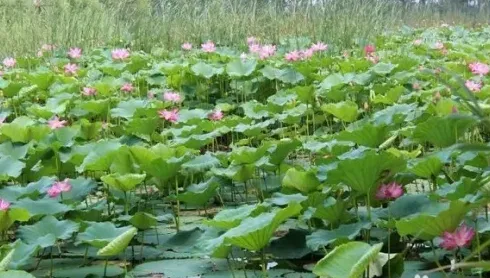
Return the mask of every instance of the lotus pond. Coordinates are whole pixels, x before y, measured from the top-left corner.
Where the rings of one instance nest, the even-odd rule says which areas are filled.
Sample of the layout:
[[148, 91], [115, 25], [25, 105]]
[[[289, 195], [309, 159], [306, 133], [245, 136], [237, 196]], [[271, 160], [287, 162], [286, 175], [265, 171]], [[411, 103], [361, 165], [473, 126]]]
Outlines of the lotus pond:
[[456, 26], [423, 30], [404, 29], [345, 52], [305, 39], [285, 41], [276, 46], [249, 37], [249, 48], [234, 48], [205, 43], [200, 48], [185, 43], [181, 51], [156, 50], [151, 54], [118, 49], [69, 50], [45, 45], [35, 57], [6, 58], [2, 65], [0, 123], [0, 278], [54, 277], [220, 277], [326, 277], [337, 278], [380, 277], [486, 277], [490, 267], [490, 224], [487, 205], [490, 198], [489, 96], [490, 28], [471, 30]]

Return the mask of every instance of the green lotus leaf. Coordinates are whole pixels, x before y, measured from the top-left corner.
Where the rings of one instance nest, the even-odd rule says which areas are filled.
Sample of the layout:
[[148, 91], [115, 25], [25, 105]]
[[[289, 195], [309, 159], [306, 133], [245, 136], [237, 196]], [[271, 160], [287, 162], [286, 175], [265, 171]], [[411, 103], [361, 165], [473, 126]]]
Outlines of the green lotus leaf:
[[108, 265], [106, 269], [102, 263], [98, 265], [86, 266], [80, 267], [62, 268], [55, 268], [53, 272], [53, 277], [65, 277], [76, 278], [97, 277], [104, 277], [104, 273], [106, 277], [119, 277], [125, 273], [124, 269], [116, 265]]
[[191, 160], [183, 164], [182, 165], [182, 169], [183, 169], [188, 172], [202, 172], [210, 169], [219, 165], [220, 161], [215, 157], [208, 152], [206, 154], [198, 156]]
[[269, 65], [267, 65], [262, 69], [260, 71], [263, 75], [265, 77], [270, 80], [279, 79], [282, 73], [282, 70], [271, 66]]
[[153, 215], [148, 213], [142, 212], [138, 212], [130, 218], [129, 221], [133, 226], [141, 230], [146, 230], [152, 228], [156, 226], [158, 222], [156, 217]]
[[100, 256], [106, 257], [115, 256], [124, 251], [127, 247], [133, 238], [137, 233], [137, 229], [133, 227], [128, 230], [117, 237], [110, 242], [104, 247], [98, 251], [97, 255]]
[[309, 86], [297, 86], [293, 88], [293, 90], [296, 94], [298, 99], [302, 102], [307, 103], [313, 103], [315, 99], [315, 88], [311, 85]]
[[0, 278], [34, 278], [36, 277], [32, 275], [27, 272], [18, 270], [11, 270], [7, 271], [0, 271]]
[[392, 88], [387, 91], [386, 94], [378, 94], [372, 99], [373, 103], [381, 103], [390, 105], [398, 101], [398, 99], [402, 96], [406, 89], [402, 86], [399, 86]]
[[291, 203], [300, 203], [307, 200], [309, 198], [299, 193], [295, 194], [285, 194], [278, 192], [274, 192], [271, 197], [266, 200], [267, 203], [270, 203], [279, 206], [289, 205]]
[[449, 200], [455, 200], [462, 199], [466, 196], [472, 194], [476, 194], [479, 189], [481, 188], [481, 184], [476, 180], [464, 177], [458, 181], [440, 186], [440, 188], [436, 190], [436, 194]]
[[374, 151], [366, 151], [359, 157], [355, 157], [343, 160], [338, 163], [337, 168], [329, 172], [327, 180], [333, 183], [342, 182], [357, 191], [363, 194], [368, 194], [373, 190], [383, 175], [391, 175], [405, 168], [405, 162], [404, 160], [386, 152], [375, 153]]
[[59, 203], [57, 199], [49, 199], [33, 200], [29, 198], [25, 198], [16, 202], [11, 206], [14, 208], [25, 209], [31, 217], [41, 215], [52, 215], [66, 212], [72, 209], [69, 206]]
[[409, 171], [418, 176], [428, 179], [438, 175], [443, 167], [443, 163], [440, 158], [435, 155], [430, 155], [432, 156], [427, 156], [422, 158], [418, 158], [408, 161], [409, 167]]
[[313, 191], [317, 190], [320, 185], [320, 182], [317, 177], [316, 174], [311, 171], [301, 171], [294, 168], [290, 168], [286, 173], [282, 182], [283, 187], [289, 187], [294, 188], [298, 190], [303, 193], [309, 193]]
[[125, 174], [113, 173], [115, 174], [111, 174], [100, 177], [102, 181], [111, 187], [116, 188], [124, 192], [127, 192], [133, 190], [145, 180], [146, 176], [146, 174]]
[[360, 145], [375, 148], [380, 146], [385, 141], [388, 136], [389, 129], [386, 125], [381, 125], [375, 126], [369, 123], [367, 123], [358, 127], [354, 129], [348, 129], [341, 132], [337, 135], [338, 140], [350, 141]]
[[[157, 273], [165, 273], [166, 277], [196, 277], [201, 275], [204, 277], [210, 277], [216, 272], [225, 270], [229, 270], [226, 259], [210, 259], [194, 258], [192, 259], [182, 259], [166, 260], [143, 263], [135, 267], [130, 274], [136, 277], [147, 277]], [[228, 277], [231, 275], [228, 271]]]
[[0, 154], [4, 157], [9, 156], [14, 159], [24, 159], [26, 156], [28, 151], [32, 146], [32, 144], [28, 144], [14, 143], [7, 141], [1, 144], [0, 145]]
[[304, 76], [300, 73], [291, 68], [287, 68], [282, 70], [281, 69], [281, 73], [278, 79], [284, 83], [295, 84], [303, 80], [304, 80]]
[[260, 206], [258, 207], [254, 205], [244, 205], [234, 209], [227, 209], [223, 210], [216, 214], [212, 220], [205, 220], [204, 223], [209, 226], [224, 229], [230, 229], [239, 225], [241, 221], [252, 214], [263, 210], [263, 207]]
[[306, 246], [306, 237], [309, 233], [307, 230], [290, 229], [286, 235], [278, 239], [271, 241], [270, 245], [265, 252], [272, 254], [274, 258], [281, 259], [298, 259], [302, 258], [313, 251]]
[[227, 168], [215, 168], [211, 169], [211, 171], [214, 175], [222, 177], [226, 177], [234, 181], [239, 182], [245, 182], [253, 178], [254, 174], [255, 174], [256, 166], [253, 164], [240, 164], [238, 165], [231, 165]]
[[375, 112], [372, 117], [372, 121], [377, 125], [382, 125], [380, 124], [388, 125], [397, 124], [401, 123], [408, 118], [412, 120], [419, 111], [417, 110], [417, 106], [416, 102], [411, 104], [396, 104], [388, 107], [382, 110]]
[[15, 249], [11, 249], [1, 258], [0, 263], [0, 271], [4, 271], [8, 269], [11, 262], [13, 258], [14, 252], [15, 254]]
[[300, 141], [287, 138], [274, 142], [271, 147], [268, 148], [267, 151], [269, 154], [269, 162], [274, 165], [280, 165], [287, 157], [290, 153], [294, 151], [297, 147], [301, 145]]
[[34, 245], [28, 244], [25, 243], [20, 240], [18, 240], [13, 243], [10, 244], [10, 246], [14, 251], [13, 255], [8, 268], [11, 269], [19, 269], [29, 264], [32, 257], [34, 257], [40, 248], [38, 245]]
[[371, 68], [372, 69], [370, 70], [379, 75], [386, 75], [391, 73], [391, 72], [398, 66], [390, 63], [385, 63], [381, 62], [379, 63], [378, 63]]
[[85, 100], [81, 102], [78, 106], [78, 108], [90, 114], [95, 116], [98, 115], [105, 115], [108, 113], [110, 105], [110, 100], [108, 99], [98, 99], [96, 100]]
[[382, 247], [382, 242], [373, 246], [363, 242], [350, 242], [345, 244], [344, 244], [337, 247], [318, 262], [313, 270], [313, 273], [321, 277], [342, 278], [356, 278], [360, 277], [372, 261], [376, 259]]
[[431, 240], [441, 235], [446, 231], [451, 232], [457, 228], [467, 213], [472, 207], [472, 206], [458, 200], [458, 201], [451, 201], [449, 208], [435, 215], [433, 214], [429, 214], [425, 211], [410, 217], [402, 218], [396, 222], [396, 226], [398, 233], [402, 236], [410, 235], [423, 240]]
[[88, 226], [83, 233], [79, 233], [76, 238], [76, 244], [86, 243], [97, 248], [102, 248], [117, 237], [130, 229], [132, 227], [123, 227], [117, 228], [113, 223], [109, 222], [90, 222]]
[[345, 82], [344, 78], [341, 74], [337, 73], [333, 73], [326, 77], [320, 84], [320, 88], [324, 90], [329, 90], [334, 87], [341, 84], [345, 84]]
[[186, 188], [185, 192], [178, 195], [177, 199], [183, 202], [188, 204], [201, 206], [207, 203], [209, 199], [216, 195], [216, 191], [220, 185], [219, 184], [216, 179], [212, 178], [207, 181], [197, 184], [193, 184]]
[[143, 100], [131, 99], [132, 100], [125, 101], [121, 101], [116, 108], [111, 109], [111, 116], [117, 118], [119, 117], [127, 119], [131, 119], [136, 111], [139, 109], [145, 108], [147, 105], [147, 101]]
[[33, 72], [28, 75], [28, 79], [31, 83], [35, 85], [41, 90], [47, 90], [54, 81], [55, 80], [55, 76], [52, 71], [44, 70], [40, 70], [42, 71]]
[[1, 158], [0, 159], [0, 180], [7, 180], [10, 178], [15, 178], [19, 177], [22, 173], [22, 171], [26, 165], [26, 164], [20, 161], [9, 156], [5, 156]]
[[248, 60], [244, 61], [240, 59], [229, 62], [226, 66], [226, 72], [232, 77], [237, 77], [248, 76], [254, 72], [257, 63], [256, 60]]
[[281, 223], [289, 218], [299, 214], [302, 209], [301, 205], [294, 203], [285, 208], [267, 213], [263, 213], [256, 217], [250, 217], [243, 220], [240, 225], [228, 230], [223, 236], [226, 242], [231, 244], [248, 250], [255, 251], [261, 250], [263, 248], [268, 244], [274, 233]]
[[346, 122], [352, 122], [356, 120], [358, 116], [358, 109], [357, 104], [351, 101], [344, 101], [342, 102], [325, 104], [321, 106], [322, 111], [324, 111], [333, 115], [339, 119]]
[[73, 233], [77, 232], [79, 228], [79, 224], [69, 220], [58, 221], [55, 217], [51, 216], [46, 216], [40, 221], [32, 225], [22, 226], [19, 228], [18, 233], [20, 238], [27, 243], [33, 245], [38, 245], [44, 248], [52, 246], [56, 243], [57, 240], [66, 240], [70, 238]]
[[413, 138], [422, 142], [429, 142], [437, 147], [447, 147], [456, 143], [458, 139], [464, 135], [465, 131], [469, 129], [476, 124], [476, 117], [458, 114], [452, 114], [445, 117], [431, 117], [426, 121], [417, 125], [413, 133]]
[[315, 231], [310, 235], [306, 236], [306, 242], [308, 247], [314, 251], [316, 251], [323, 247], [327, 246], [337, 241], [348, 240], [352, 240], [356, 238], [360, 234], [361, 230], [371, 228], [371, 223], [365, 222], [359, 222], [351, 224], [341, 225], [336, 229], [332, 230], [324, 230], [320, 229]]
[[107, 171], [113, 162], [113, 158], [117, 150], [121, 147], [121, 143], [114, 141], [104, 140], [93, 144], [89, 144], [85, 146], [81, 147], [76, 151], [80, 150], [80, 154], [84, 157], [80, 165], [75, 169], [80, 173], [87, 171]]
[[194, 74], [198, 76], [205, 77], [203, 78], [209, 79], [215, 75], [221, 74], [223, 72], [223, 68], [217, 68], [209, 64], [207, 64], [203, 62], [198, 62], [198, 63], [191, 66], [191, 69]]
[[315, 211], [313, 217], [319, 218], [328, 221], [331, 225], [335, 225], [339, 222], [344, 220], [344, 221], [349, 219], [349, 215], [347, 213], [348, 203], [341, 199], [336, 199], [332, 197], [328, 197], [321, 205], [315, 207]]
[[29, 220], [30, 219], [30, 215], [28, 211], [23, 208], [19, 208], [13, 207], [6, 211], [0, 211], [0, 232], [3, 232], [10, 228], [15, 222], [25, 222]]
[[254, 163], [260, 159], [265, 154], [267, 150], [263, 148], [256, 148], [244, 146], [242, 147], [234, 148], [232, 153], [230, 155], [230, 160], [235, 164], [250, 164]]

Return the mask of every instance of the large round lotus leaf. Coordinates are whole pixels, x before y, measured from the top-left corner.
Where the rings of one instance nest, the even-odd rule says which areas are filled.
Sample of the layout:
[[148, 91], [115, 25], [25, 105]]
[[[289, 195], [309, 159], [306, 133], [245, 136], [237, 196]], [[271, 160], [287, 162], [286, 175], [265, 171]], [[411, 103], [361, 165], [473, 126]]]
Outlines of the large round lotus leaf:
[[315, 274], [321, 277], [342, 278], [356, 278], [361, 277], [362, 273], [366, 270], [370, 263], [372, 261], [376, 259], [383, 244], [382, 243], [372, 246], [363, 242], [350, 242], [337, 247], [326, 255], [323, 259], [319, 261], [313, 270]]
[[8, 271], [0, 271], [0, 278], [35, 278], [34, 276], [24, 271], [14, 270], [10, 270]]
[[320, 183], [315, 173], [311, 171], [301, 171], [294, 168], [290, 168], [286, 173], [282, 182], [282, 185], [285, 187], [295, 188], [303, 193], [308, 193], [316, 190], [320, 185]]
[[17, 221], [20, 222], [24, 222], [30, 220], [30, 216], [29, 212], [25, 209], [21, 208], [12, 208], [6, 211], [2, 210], [0, 212], [0, 232], [2, 232], [8, 229], [13, 223]]
[[119, 277], [125, 273], [124, 269], [118, 266], [114, 265], [108, 265], [106, 271], [104, 264], [100, 263], [101, 264], [95, 265], [82, 267], [62, 268], [55, 268], [53, 274], [53, 278], [63, 278], [67, 277], [74, 278], [99, 277], [104, 277], [104, 272], [107, 277]]
[[253, 251], [258, 251], [268, 244], [274, 233], [281, 223], [298, 214], [302, 209], [301, 205], [294, 203], [285, 208], [267, 213], [263, 213], [256, 217], [250, 217], [243, 220], [240, 225], [229, 230], [223, 235], [225, 242], [243, 248]]
[[185, 192], [178, 195], [177, 199], [185, 203], [193, 205], [203, 205], [207, 203], [211, 197], [213, 197], [216, 193], [217, 188], [218, 189], [219, 185], [218, 181], [213, 178], [209, 180], [198, 184], [193, 184], [186, 188]]
[[352, 224], [340, 225], [337, 229], [331, 230], [322, 230], [320, 229], [315, 231], [310, 235], [306, 236], [306, 243], [309, 248], [316, 251], [322, 247], [326, 246], [337, 241], [346, 240], [352, 240], [359, 235], [362, 229], [368, 229], [371, 227], [371, 223], [365, 222], [358, 222]]
[[133, 227], [128, 230], [117, 237], [110, 242], [104, 247], [98, 251], [97, 255], [100, 256], [107, 257], [111, 256], [115, 256], [124, 251], [127, 247], [133, 238], [137, 233], [137, 229]]
[[20, 209], [24, 209], [28, 211], [29, 215], [33, 216], [44, 215], [53, 215], [66, 212], [72, 210], [69, 206], [60, 203], [55, 199], [49, 199], [33, 200], [29, 198], [25, 198], [15, 203], [11, 206]]
[[101, 177], [101, 180], [105, 183], [110, 186], [118, 189], [125, 192], [130, 191], [134, 189], [143, 182], [146, 177], [146, 174], [124, 174], [114, 173], [116, 174], [112, 174], [106, 175]]
[[200, 156], [198, 156], [191, 160], [183, 164], [182, 163], [182, 167], [185, 171], [192, 172], [200, 172], [208, 170], [213, 167], [217, 167], [220, 163], [218, 159], [209, 153], [205, 154]]
[[248, 76], [254, 72], [257, 63], [256, 60], [248, 60], [244, 61], [240, 59], [238, 59], [228, 63], [226, 66], [226, 71], [229, 75], [233, 77], [237, 77]]
[[141, 230], [146, 230], [156, 226], [157, 224], [157, 218], [151, 214], [143, 212], [138, 212], [130, 218], [129, 221], [133, 226]]
[[52, 246], [60, 239], [63, 240], [69, 239], [73, 233], [77, 232], [79, 228], [79, 224], [69, 220], [65, 220], [59, 221], [55, 217], [51, 216], [46, 216], [40, 221], [32, 225], [21, 226], [18, 231], [19, 237], [25, 242], [32, 245], [38, 245], [44, 248]]
[[429, 142], [437, 147], [447, 147], [457, 142], [457, 140], [463, 136], [466, 130], [472, 127], [477, 121], [475, 117], [466, 115], [456, 114], [452, 114], [445, 117], [431, 117], [426, 121], [417, 125], [413, 133], [413, 138], [422, 142]]
[[398, 233], [402, 236], [410, 235], [425, 240], [430, 240], [442, 235], [446, 230], [451, 232], [458, 227], [472, 206], [461, 201], [454, 201], [450, 203], [449, 208], [437, 214], [429, 214], [425, 211], [411, 216], [412, 217], [402, 218], [396, 222], [396, 226]]
[[206, 277], [206, 274], [221, 270], [228, 270], [229, 268], [226, 260], [212, 259], [178, 259], [176, 260], [166, 260], [144, 263], [136, 266], [130, 273], [136, 277], [143, 277], [155, 274], [159, 274], [164, 275], [164, 277], [172, 278], [193, 277], [201, 276]]
[[237, 226], [244, 219], [253, 213], [253, 212], [262, 210], [264, 207], [258, 207], [254, 205], [244, 205], [234, 209], [226, 209], [221, 211], [217, 214], [215, 216], [212, 220], [205, 220], [204, 223], [210, 226], [225, 229], [229, 229]]
[[346, 101], [342, 102], [336, 103], [331, 103], [322, 105], [321, 109], [326, 112], [333, 115], [337, 118], [343, 121], [348, 122], [352, 122], [356, 120], [358, 116], [358, 109], [357, 104], [351, 101]]
[[105, 246], [114, 239], [130, 229], [132, 227], [123, 227], [117, 228], [113, 223], [109, 222], [103, 222], [99, 223], [95, 222], [91, 222], [88, 226], [83, 233], [79, 233], [76, 238], [77, 244], [83, 243], [87, 243], [97, 248], [101, 248]]

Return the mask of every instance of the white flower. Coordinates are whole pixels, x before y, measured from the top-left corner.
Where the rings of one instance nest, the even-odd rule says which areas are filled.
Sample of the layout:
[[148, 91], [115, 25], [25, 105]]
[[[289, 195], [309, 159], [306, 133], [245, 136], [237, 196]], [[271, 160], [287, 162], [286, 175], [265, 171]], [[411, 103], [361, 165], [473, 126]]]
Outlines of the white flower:
[[273, 268], [278, 265], [278, 263], [274, 261], [272, 262], [267, 263], [266, 269], [269, 270]]

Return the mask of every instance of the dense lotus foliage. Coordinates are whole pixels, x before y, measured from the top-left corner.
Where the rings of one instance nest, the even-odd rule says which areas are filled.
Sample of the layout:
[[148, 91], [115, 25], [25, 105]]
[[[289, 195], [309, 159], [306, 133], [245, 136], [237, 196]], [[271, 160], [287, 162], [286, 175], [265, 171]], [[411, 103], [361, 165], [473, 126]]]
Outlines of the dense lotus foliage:
[[8, 57], [3, 60], [0, 81], [1, 98], [0, 123], [0, 277], [320, 277], [343, 278], [372, 277], [484, 277], [490, 269], [488, 203], [490, 196], [489, 93], [490, 29], [471, 30], [455, 27], [422, 30], [402, 29], [351, 50], [338, 50], [324, 42], [297, 39], [273, 45], [264, 38], [247, 38], [248, 48], [226, 47], [209, 40], [198, 46], [183, 42], [181, 51], [154, 50], [152, 54], [120, 49], [84, 49], [44, 45], [36, 57]]

